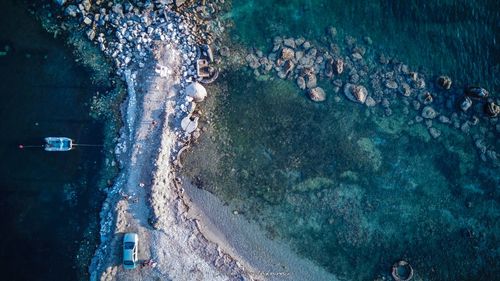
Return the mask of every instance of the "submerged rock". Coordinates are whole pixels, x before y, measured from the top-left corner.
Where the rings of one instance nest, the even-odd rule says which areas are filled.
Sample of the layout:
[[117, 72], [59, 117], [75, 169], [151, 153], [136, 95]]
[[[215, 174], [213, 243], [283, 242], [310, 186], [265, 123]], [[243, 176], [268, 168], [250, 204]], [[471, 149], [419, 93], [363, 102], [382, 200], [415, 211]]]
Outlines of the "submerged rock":
[[206, 98], [207, 94], [207, 92], [204, 86], [197, 82], [193, 82], [186, 87], [186, 96], [192, 97], [195, 102], [201, 102]]
[[494, 103], [495, 102], [491, 102], [487, 104], [485, 108], [486, 113], [491, 117], [497, 117], [500, 113], [500, 106]]
[[344, 68], [344, 61], [341, 59], [335, 59], [334, 64], [336, 72], [336, 73], [340, 75], [343, 72]]
[[442, 89], [449, 90], [451, 88], [452, 82], [451, 78], [447, 76], [439, 76], [436, 82], [438, 86], [442, 88]]
[[386, 88], [392, 89], [396, 89], [398, 88], [398, 84], [393, 80], [390, 80], [385, 83]]
[[334, 74], [333, 63], [334, 65], [334, 60], [332, 59], [328, 59], [325, 64], [325, 67], [324, 72], [326, 77], [328, 78], [332, 78]]
[[401, 86], [402, 87], [400, 91], [402, 95], [408, 97], [410, 96], [412, 91], [411, 92], [411, 87], [406, 83], [402, 83]]
[[365, 102], [366, 106], [371, 107], [372, 107], [376, 105], [376, 101], [370, 96], [367, 97]]
[[470, 97], [477, 98], [481, 99], [486, 98], [489, 96], [489, 92], [485, 89], [480, 87], [469, 87], [465, 89], [465, 94]]
[[74, 5], [70, 5], [65, 9], [65, 13], [68, 15], [72, 17], [76, 17], [79, 11], [78, 7]]
[[311, 89], [316, 87], [317, 85], [317, 78], [315, 74], [313, 73], [311, 73], [306, 76], [306, 88]]
[[427, 91], [426, 91], [422, 93], [418, 96], [419, 101], [425, 105], [432, 103], [434, 99], [433, 98], [432, 94]]
[[465, 112], [472, 106], [472, 100], [468, 97], [466, 95], [460, 105], [461, 110]]
[[421, 116], [424, 118], [429, 119], [433, 119], [437, 117], [438, 113], [430, 106], [427, 106], [423, 108]]
[[326, 100], [326, 95], [325, 91], [321, 88], [320, 87], [317, 87], [313, 88], [308, 91], [308, 95], [311, 100], [317, 102], [322, 102]]
[[438, 138], [441, 134], [441, 131], [433, 127], [430, 127], [429, 129], [429, 133], [434, 139]]
[[297, 86], [300, 88], [298, 89], [305, 90], [306, 88], [306, 82], [304, 78], [305, 77], [300, 76], [298, 77], [297, 78], [297, 82], [296, 80]]
[[382, 164], [382, 154], [381, 152], [369, 138], [360, 138], [356, 143], [359, 147], [364, 157], [368, 160], [371, 167], [374, 171], [378, 171], [380, 168]]
[[367, 89], [363, 86], [359, 85], [355, 85], [348, 83], [347, 83], [344, 88], [344, 93], [346, 97], [350, 100], [354, 102], [357, 102], [362, 104], [365, 103], [366, 99], [368, 95]]
[[314, 178], [309, 178], [303, 181], [296, 185], [291, 188], [295, 191], [302, 192], [308, 192], [315, 191], [332, 187], [335, 183], [331, 179], [322, 177], [316, 177]]

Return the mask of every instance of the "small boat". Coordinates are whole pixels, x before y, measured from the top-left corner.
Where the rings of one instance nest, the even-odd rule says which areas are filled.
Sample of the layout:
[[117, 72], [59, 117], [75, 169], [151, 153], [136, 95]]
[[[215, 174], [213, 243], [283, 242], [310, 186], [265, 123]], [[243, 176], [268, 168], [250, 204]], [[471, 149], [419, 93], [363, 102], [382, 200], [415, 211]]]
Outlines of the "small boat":
[[64, 151], [68, 151], [72, 149], [73, 147], [73, 140], [69, 138], [65, 137], [46, 137], [45, 140], [45, 146], [44, 144], [45, 151], [55, 151], [59, 152]]

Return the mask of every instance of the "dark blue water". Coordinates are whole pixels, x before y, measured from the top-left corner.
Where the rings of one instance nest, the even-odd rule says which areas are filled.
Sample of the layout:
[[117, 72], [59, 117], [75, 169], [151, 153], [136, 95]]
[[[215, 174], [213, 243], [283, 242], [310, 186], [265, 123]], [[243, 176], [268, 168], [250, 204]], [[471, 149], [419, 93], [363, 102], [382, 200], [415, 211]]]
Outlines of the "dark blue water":
[[65, 153], [48, 153], [40, 149], [18, 149], [17, 144], [41, 144], [44, 136], [68, 136], [80, 143], [102, 143], [103, 125], [89, 117], [89, 101], [98, 89], [93, 87], [88, 73], [74, 62], [74, 58], [61, 39], [55, 39], [44, 31], [34, 17], [27, 12], [25, 4], [14, 1], [3, 1], [0, 17], [0, 50], [4, 50], [6, 45], [10, 49], [5, 56], [0, 57], [0, 160], [0, 208], [2, 228], [0, 243], [0, 255], [3, 280], [77, 280], [86, 278], [88, 265], [98, 239], [98, 213], [103, 197], [97, 183], [104, 156], [99, 148], [81, 148]]

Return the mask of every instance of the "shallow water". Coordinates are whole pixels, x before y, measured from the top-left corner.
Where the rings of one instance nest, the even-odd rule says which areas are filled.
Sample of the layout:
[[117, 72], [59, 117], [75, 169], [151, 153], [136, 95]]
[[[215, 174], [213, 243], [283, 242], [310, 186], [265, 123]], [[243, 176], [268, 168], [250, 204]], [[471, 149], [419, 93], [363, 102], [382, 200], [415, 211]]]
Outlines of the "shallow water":
[[[474, 145], [472, 135], [480, 135], [486, 139], [491, 149], [500, 150], [495, 123], [485, 118], [467, 134], [434, 119], [431, 125], [441, 131], [441, 135], [436, 141], [429, 135], [426, 123], [413, 121], [420, 112], [412, 109], [410, 100], [395, 94], [387, 94], [392, 112], [389, 117], [380, 106], [371, 109], [348, 101], [327, 80], [319, 83], [328, 92], [325, 103], [312, 103], [292, 80], [281, 80], [274, 74], [255, 77], [246, 66], [236, 71], [226, 72], [212, 90], [217, 97], [208, 101], [207, 107], [215, 107], [214, 124], [203, 136], [199, 144], [187, 158], [185, 165], [195, 184], [216, 194], [249, 219], [258, 222], [271, 238], [290, 244], [299, 254], [316, 262], [332, 273], [348, 280], [371, 280], [382, 276], [389, 277], [392, 264], [401, 259], [408, 260], [415, 270], [415, 280], [489, 280], [500, 274], [498, 263], [499, 203], [498, 189], [500, 182], [499, 169], [482, 161]], [[375, 52], [387, 54], [426, 75], [430, 91], [437, 96], [433, 106], [449, 117], [456, 108], [445, 103], [461, 91], [461, 86], [476, 83], [487, 86], [496, 98], [499, 50], [497, 44], [499, 12], [496, 2], [442, 1], [418, 5], [416, 0], [404, 5], [387, 1], [247, 1], [234, 0], [231, 12], [225, 16], [233, 21], [231, 37], [239, 48], [256, 48], [269, 53], [274, 36], [304, 37], [317, 45], [324, 44], [326, 26], [335, 25], [338, 31], [336, 42], [344, 50], [346, 34], [352, 36], [368, 49], [365, 59], [371, 70], [391, 68], [377, 64]], [[432, 87], [436, 75], [450, 74], [456, 86], [449, 94]], [[362, 41], [364, 36], [370, 36], [373, 41], [372, 47]], [[348, 77], [340, 76], [344, 84]]]
[[17, 149], [19, 143], [40, 145], [44, 136], [68, 136], [80, 143], [102, 143], [103, 127], [89, 116], [89, 104], [97, 89], [92, 86], [89, 74], [74, 62], [74, 58], [61, 39], [55, 39], [41, 28], [39, 23], [26, 10], [27, 6], [20, 1], [7, 1], [0, 12], [0, 49], [7, 45], [11, 47], [7, 55], [0, 57], [0, 91], [2, 99], [0, 106], [0, 130], [3, 134], [0, 143], [0, 207], [2, 215], [2, 238], [0, 242], [2, 265], [2, 280], [82, 280], [88, 278], [87, 268], [98, 241], [98, 214], [103, 196], [97, 185], [103, 158], [101, 148], [81, 148], [65, 153], [48, 153], [39, 148]]

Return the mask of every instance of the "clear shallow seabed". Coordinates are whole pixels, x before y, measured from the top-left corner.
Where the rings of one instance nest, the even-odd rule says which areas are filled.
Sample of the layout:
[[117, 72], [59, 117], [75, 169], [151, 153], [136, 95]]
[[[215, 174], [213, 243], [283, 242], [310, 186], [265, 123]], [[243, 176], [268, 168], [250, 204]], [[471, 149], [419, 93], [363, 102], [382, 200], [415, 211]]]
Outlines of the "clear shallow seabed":
[[88, 278], [87, 268], [98, 241], [99, 211], [104, 197], [97, 184], [104, 157], [100, 148], [82, 148], [64, 153], [48, 153], [39, 148], [19, 150], [17, 144], [41, 144], [44, 136], [68, 136], [82, 143], [103, 143], [103, 125], [89, 116], [91, 97], [99, 90], [92, 85], [89, 74], [74, 62], [74, 58], [62, 39], [55, 39], [41, 28], [35, 17], [27, 12], [27, 6], [21, 1], [6, 1], [0, 11], [0, 49], [7, 45], [11, 47], [6, 56], [0, 57], [0, 130], [3, 134], [0, 140], [0, 208], [2, 216], [2, 233], [0, 241], [2, 280], [84, 280]]
[[[500, 275], [499, 256], [500, 210], [498, 189], [500, 185], [499, 169], [481, 161], [471, 136], [486, 127], [489, 145], [498, 152], [500, 147], [494, 125], [482, 123], [467, 135], [449, 125], [433, 123], [443, 134], [436, 141], [431, 138], [424, 123], [407, 124], [421, 113], [412, 109], [406, 113], [400, 98], [391, 101], [392, 116], [386, 117], [382, 108], [372, 109], [347, 101], [341, 92], [336, 102], [332, 82], [324, 81], [318, 84], [328, 92], [325, 103], [312, 103], [292, 80], [268, 79], [256, 79], [248, 67], [236, 71], [226, 72], [217, 83], [216, 98], [208, 101], [214, 108], [212, 125], [186, 160], [187, 172], [198, 186], [215, 193], [241, 214], [260, 224], [270, 237], [287, 243], [301, 255], [314, 261], [329, 271], [348, 280], [369, 280], [388, 275], [394, 262], [405, 258], [414, 267], [416, 280], [491, 280]], [[383, 52], [427, 75], [427, 84], [433, 84], [436, 75], [447, 74], [452, 78], [457, 88], [472, 84], [484, 85], [495, 98], [500, 85], [498, 78], [500, 52], [497, 44], [499, 31], [500, 9], [496, 1], [403, 1], [304, 1], [252, 1], [234, 0], [231, 12], [225, 16], [233, 22], [230, 39], [241, 48], [257, 48], [269, 54], [274, 36], [304, 37], [314, 43], [323, 41], [326, 27], [332, 25], [338, 29], [338, 44], [342, 47], [344, 37], [349, 34], [362, 42], [365, 35], [373, 39], [372, 52]], [[368, 55], [364, 58], [373, 60], [377, 57]]]

